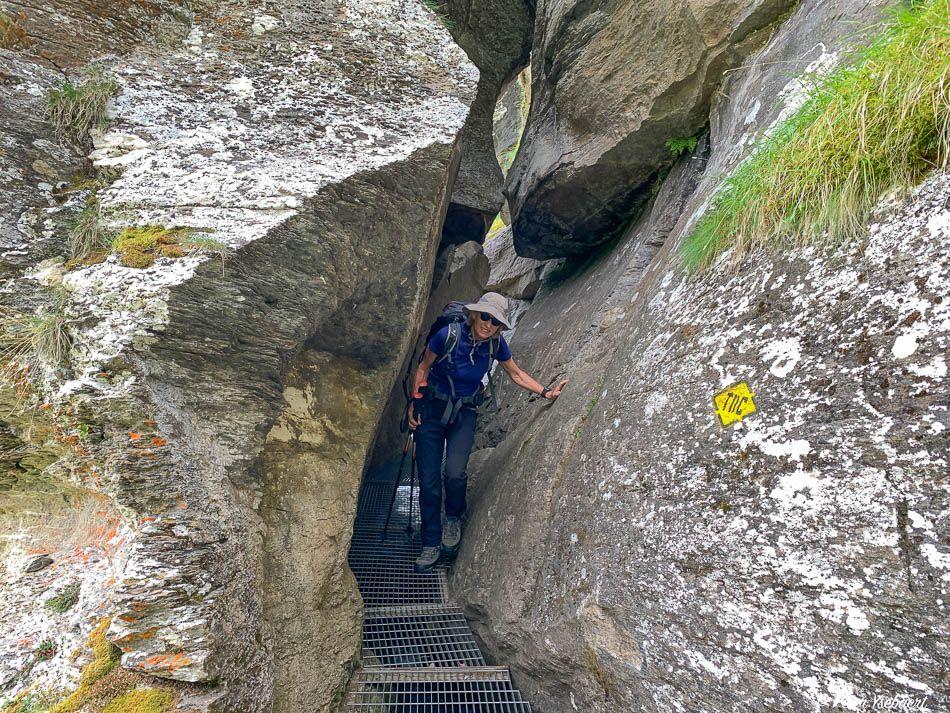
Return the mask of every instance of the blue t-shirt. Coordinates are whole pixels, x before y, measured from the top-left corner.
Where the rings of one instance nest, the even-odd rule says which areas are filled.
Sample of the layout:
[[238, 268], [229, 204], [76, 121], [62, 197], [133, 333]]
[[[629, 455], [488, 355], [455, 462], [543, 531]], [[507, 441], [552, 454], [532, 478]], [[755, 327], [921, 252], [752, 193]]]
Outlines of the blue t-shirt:
[[[469, 396], [475, 394], [480, 387], [482, 379], [489, 369], [489, 358], [490, 344], [488, 339], [473, 345], [473, 340], [467, 323], [460, 323], [459, 338], [452, 357], [443, 361], [438, 361], [433, 365], [429, 377], [429, 383], [448, 395], [452, 392], [448, 379], [450, 374], [455, 386], [456, 396]], [[449, 325], [434, 334], [428, 343], [428, 348], [440, 358], [445, 349]], [[511, 359], [511, 353], [504, 336], [499, 336], [499, 343], [494, 358], [501, 362]]]

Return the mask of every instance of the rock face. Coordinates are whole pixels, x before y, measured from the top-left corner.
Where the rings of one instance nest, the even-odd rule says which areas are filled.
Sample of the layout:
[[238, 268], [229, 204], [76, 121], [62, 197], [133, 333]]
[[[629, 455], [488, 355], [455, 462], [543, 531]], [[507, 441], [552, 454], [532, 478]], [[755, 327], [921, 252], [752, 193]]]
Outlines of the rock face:
[[[197, 249], [142, 269], [122, 265], [114, 254], [102, 263], [70, 269], [62, 279], [70, 345], [68, 366], [36, 373], [38, 398], [102, 434], [84, 457], [95, 465], [96, 480], [120, 507], [131, 530], [128, 561], [116, 588], [110, 637], [123, 651], [123, 666], [154, 675], [217, 686], [207, 696], [221, 712], [324, 710], [342, 685], [359, 641], [360, 601], [345, 562], [361, 470], [381, 411], [423, 313], [442, 222], [459, 158], [455, 143], [475, 95], [477, 72], [430, 13], [414, 2], [286, 2], [266, 16], [239, 3], [222, 3], [151, 45], [122, 46], [103, 65], [119, 84], [106, 132], [94, 135], [96, 167], [122, 171], [118, 178], [97, 190], [103, 225], [114, 231], [143, 224], [186, 228], [227, 259]], [[86, 195], [82, 188], [61, 207], [39, 189], [36, 200], [3, 188], [4, 245], [9, 245], [5, 304], [24, 306], [45, 288], [22, 266], [65, 249], [52, 215], [71, 210], [73, 220]], [[20, 110], [21, 96], [43, 96], [53, 77], [23, 54], [22, 89], [0, 116]], [[51, 165], [61, 183], [75, 159], [65, 156]]]
[[521, 0], [449, 0], [442, 5], [446, 20], [452, 34], [480, 71], [477, 95], [460, 139], [462, 154], [459, 171], [444, 228], [444, 244], [481, 241], [503, 202], [502, 189], [504, 178], [497, 160], [493, 139], [493, 117], [497, 100], [504, 84], [527, 64], [531, 47], [534, 14], [532, 4]]
[[545, 263], [527, 258], [518, 257], [514, 249], [511, 228], [507, 227], [485, 244], [485, 253], [492, 265], [486, 289], [504, 294], [514, 299], [533, 299], [541, 284], [541, 276]]
[[506, 182], [505, 192], [512, 212], [516, 251], [522, 256], [543, 259], [581, 253], [616, 234], [650, 198], [650, 186], [659, 168], [673, 162], [665, 143], [672, 138], [696, 136], [707, 121], [710, 100], [725, 71], [742, 64], [744, 58], [767, 39], [773, 23], [794, 3], [789, 0], [704, 0], [690, 3], [681, 0], [588, 2], [542, 0], [538, 3], [532, 62], [531, 108], [520, 151]]
[[[693, 279], [682, 274], [677, 254], [681, 241], [727, 173], [747, 154], [750, 141], [798, 101], [798, 82], [788, 78], [829, 65], [855, 27], [872, 27], [883, 4], [869, 4], [855, 17], [852, 3], [808, 1], [787, 20], [765, 48], [729, 77], [711, 116], [710, 146], [675, 166], [646, 213], [615, 246], [544, 286], [516, 330], [511, 347], [517, 360], [545, 383], [567, 376], [572, 381], [556, 404], [544, 406], [505, 383], [502, 413], [484, 425], [481, 448], [470, 461], [471, 488], [465, 537], [449, 583], [494, 659], [512, 664], [514, 680], [538, 711], [868, 710], [878, 695], [918, 700], [924, 710], [941, 710], [947, 652], [946, 588], [950, 570], [941, 529], [948, 516], [943, 482], [947, 468], [947, 389], [950, 175], [934, 175], [904, 201], [883, 206], [864, 239], [833, 254], [809, 250], [751, 256], [737, 272], [718, 265]], [[721, 429], [711, 409], [712, 395], [739, 379], [749, 382], [759, 411], [731, 429]]]

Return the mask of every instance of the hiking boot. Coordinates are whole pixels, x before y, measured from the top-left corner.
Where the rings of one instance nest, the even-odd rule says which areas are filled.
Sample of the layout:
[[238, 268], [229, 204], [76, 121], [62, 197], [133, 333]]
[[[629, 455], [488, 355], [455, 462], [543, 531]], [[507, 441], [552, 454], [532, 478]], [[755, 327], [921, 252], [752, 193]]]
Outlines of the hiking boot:
[[454, 517], [446, 517], [446, 521], [442, 529], [442, 539], [441, 541], [443, 553], [450, 554], [454, 554], [458, 549], [461, 537], [461, 524], [459, 519]]
[[439, 547], [431, 546], [424, 546], [419, 557], [415, 560], [414, 569], [415, 573], [423, 573], [431, 570], [438, 561], [441, 553]]

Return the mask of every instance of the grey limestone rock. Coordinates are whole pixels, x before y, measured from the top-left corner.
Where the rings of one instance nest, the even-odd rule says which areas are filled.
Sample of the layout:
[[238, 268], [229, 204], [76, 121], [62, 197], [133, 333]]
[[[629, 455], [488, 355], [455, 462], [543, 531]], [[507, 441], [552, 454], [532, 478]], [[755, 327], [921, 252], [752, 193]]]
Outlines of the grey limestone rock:
[[[198, 250], [142, 268], [124, 266], [114, 254], [99, 264], [74, 266], [54, 280], [65, 289], [70, 345], [68, 367], [37, 374], [37, 390], [57, 415], [91, 422], [102, 436], [87, 446], [102, 489], [114, 499], [130, 529], [126, 564], [114, 589], [110, 638], [123, 650], [122, 665], [143, 673], [208, 685], [207, 705], [226, 712], [324, 710], [342, 687], [359, 643], [361, 602], [345, 562], [362, 465], [388, 394], [422, 317], [440, 232], [459, 159], [456, 140], [475, 97], [478, 72], [422, 4], [397, 0], [323, 0], [272, 5], [267, 15], [242, 2], [219, 3], [179, 17], [180, 32], [138, 27], [132, 41], [107, 47], [94, 41], [87, 50], [119, 84], [106, 131], [94, 133], [93, 164], [120, 174], [98, 193], [104, 227], [116, 233], [129, 226], [182, 227], [209, 238], [224, 257]], [[63, 228], [24, 229], [29, 210], [43, 226], [62, 209], [37, 177], [15, 162], [22, 183], [0, 192], [9, 275], [4, 285], [5, 304], [24, 303], [23, 295], [41, 291], [34, 264], [66, 244]], [[19, 89], [3, 97], [0, 118], [40, 105], [55, 76], [36, 56], [1, 53], [0, 61], [14, 62]], [[34, 109], [32, 123], [0, 125], [14, 142], [50, 134]], [[79, 161], [53, 145], [40, 156], [61, 176]], [[84, 3], [69, 5], [80, 18], [91, 10]]]
[[775, 21], [794, 4], [791, 0], [711, 0], [611, 1], [542, 0], [538, 3], [532, 62], [531, 110], [518, 156], [507, 177], [505, 191], [513, 218], [515, 248], [519, 255], [537, 259], [560, 257], [584, 252], [615, 235], [650, 199], [650, 186], [660, 168], [672, 164], [672, 154], [665, 144], [669, 139], [696, 136], [707, 121], [709, 105], [725, 71], [734, 68], [766, 41]]
[[[799, 74], [829, 66], [858, 28], [873, 27], [883, 5], [841, 2], [804, 1], [760, 53], [731, 75], [710, 118], [710, 146], [676, 164], [644, 215], [617, 243], [544, 286], [520, 322], [510, 345], [516, 359], [546, 384], [567, 376], [572, 381], [556, 404], [538, 403], [507, 383], [501, 384], [502, 412], [487, 423], [472, 460], [468, 528], [449, 581], [493, 659], [511, 662], [514, 680], [538, 712], [867, 710], [882, 700], [901, 700], [934, 711], [944, 708], [948, 563], [946, 544], [947, 388], [950, 176], [934, 174], [908, 197], [884, 201], [863, 238], [832, 253], [810, 249], [750, 255], [736, 271], [724, 260], [696, 278], [684, 274], [677, 255], [681, 242], [729, 171], [747, 154], [752, 141], [801, 100]], [[721, 429], [712, 409], [712, 395], [740, 379], [750, 384], [759, 410], [734, 427]]]

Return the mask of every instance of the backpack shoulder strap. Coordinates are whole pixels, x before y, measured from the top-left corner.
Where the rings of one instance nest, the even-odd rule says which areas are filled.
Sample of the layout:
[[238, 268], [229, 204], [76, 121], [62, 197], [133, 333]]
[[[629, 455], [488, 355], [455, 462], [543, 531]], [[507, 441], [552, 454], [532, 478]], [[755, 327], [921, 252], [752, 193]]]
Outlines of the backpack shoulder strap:
[[445, 348], [443, 352], [436, 361], [439, 362], [449, 359], [459, 340], [460, 322], [453, 322], [448, 325], [448, 332], [446, 338]]

